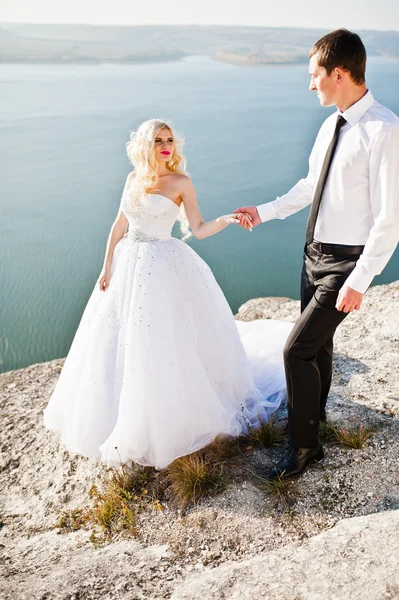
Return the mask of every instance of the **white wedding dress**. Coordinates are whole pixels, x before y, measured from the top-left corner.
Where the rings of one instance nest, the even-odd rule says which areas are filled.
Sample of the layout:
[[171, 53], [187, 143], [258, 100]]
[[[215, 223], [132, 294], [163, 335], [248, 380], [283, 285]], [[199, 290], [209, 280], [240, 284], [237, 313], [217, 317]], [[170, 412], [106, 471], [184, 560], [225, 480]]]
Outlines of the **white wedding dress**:
[[180, 208], [167, 197], [157, 194], [146, 195], [141, 199], [142, 215], [129, 208], [129, 197], [126, 191], [121, 200], [121, 207], [129, 222], [129, 230], [115, 247], [111, 268], [110, 284], [106, 291], [101, 291], [97, 282], [87, 303], [59, 378], [44, 413], [44, 426], [58, 432], [61, 440], [68, 450], [116, 466], [129, 460], [162, 469], [179, 457], [193, 452], [212, 442], [218, 434], [239, 435], [247, 430], [248, 422], [256, 426], [278, 407], [285, 395], [285, 380], [282, 355], [284, 343], [292, 327], [291, 323], [280, 321], [237, 322], [209, 267], [190, 246], [170, 235]]

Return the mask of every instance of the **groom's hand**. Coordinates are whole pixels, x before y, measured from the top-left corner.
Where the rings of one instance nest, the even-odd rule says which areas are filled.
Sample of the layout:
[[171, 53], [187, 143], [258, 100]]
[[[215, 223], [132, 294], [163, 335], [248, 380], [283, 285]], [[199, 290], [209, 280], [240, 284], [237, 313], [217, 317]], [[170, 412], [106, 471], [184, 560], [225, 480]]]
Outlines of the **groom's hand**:
[[363, 299], [363, 294], [359, 293], [348, 286], [344, 285], [339, 292], [336, 304], [336, 310], [342, 311], [346, 313], [350, 312], [354, 310], [359, 310]]
[[246, 206], [248, 207], [243, 207], [239, 208], [234, 211], [235, 214], [240, 213], [246, 213], [250, 217], [252, 225], [252, 227], [254, 227], [261, 223], [261, 220], [257, 209], [256, 206]]

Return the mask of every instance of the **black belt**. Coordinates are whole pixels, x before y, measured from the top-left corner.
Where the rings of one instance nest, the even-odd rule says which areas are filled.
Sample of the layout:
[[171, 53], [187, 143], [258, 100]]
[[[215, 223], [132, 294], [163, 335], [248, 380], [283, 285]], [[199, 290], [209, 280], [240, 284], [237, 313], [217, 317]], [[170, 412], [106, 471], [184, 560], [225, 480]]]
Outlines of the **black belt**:
[[354, 246], [350, 245], [332, 244], [323, 243], [313, 240], [314, 241], [310, 244], [315, 250], [324, 254], [350, 255], [360, 255], [364, 249], [364, 245]]

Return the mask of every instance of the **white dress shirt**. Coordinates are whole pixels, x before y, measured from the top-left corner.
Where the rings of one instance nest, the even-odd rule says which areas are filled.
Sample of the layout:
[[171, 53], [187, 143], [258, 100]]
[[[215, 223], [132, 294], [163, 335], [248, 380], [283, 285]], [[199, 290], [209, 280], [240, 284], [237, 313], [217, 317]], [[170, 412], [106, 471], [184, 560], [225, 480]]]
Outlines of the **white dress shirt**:
[[318, 132], [309, 160], [309, 172], [306, 178], [302, 179], [285, 195], [257, 207], [262, 222], [277, 218], [284, 219], [311, 204], [326, 152], [333, 135], [338, 113], [348, 122], [342, 127], [338, 143], [324, 190], [313, 237], [319, 242], [349, 245], [365, 245], [364, 251], [346, 282], [349, 287], [361, 293], [365, 293], [375, 275], [381, 273], [392, 255], [399, 241], [399, 117], [375, 100], [369, 90], [363, 97], [344, 112], [337, 111], [326, 119]]

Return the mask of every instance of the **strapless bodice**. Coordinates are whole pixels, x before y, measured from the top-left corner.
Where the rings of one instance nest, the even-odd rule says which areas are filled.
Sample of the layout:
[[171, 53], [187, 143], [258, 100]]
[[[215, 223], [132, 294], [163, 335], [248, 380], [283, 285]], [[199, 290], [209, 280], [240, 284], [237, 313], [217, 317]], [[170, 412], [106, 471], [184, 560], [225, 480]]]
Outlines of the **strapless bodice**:
[[128, 232], [125, 234], [125, 238], [135, 241], [165, 241], [171, 239], [171, 232], [180, 210], [178, 206], [169, 198], [160, 194], [146, 194], [140, 200], [141, 213], [131, 208], [131, 200], [126, 190], [121, 199], [121, 208], [128, 220], [129, 226]]

